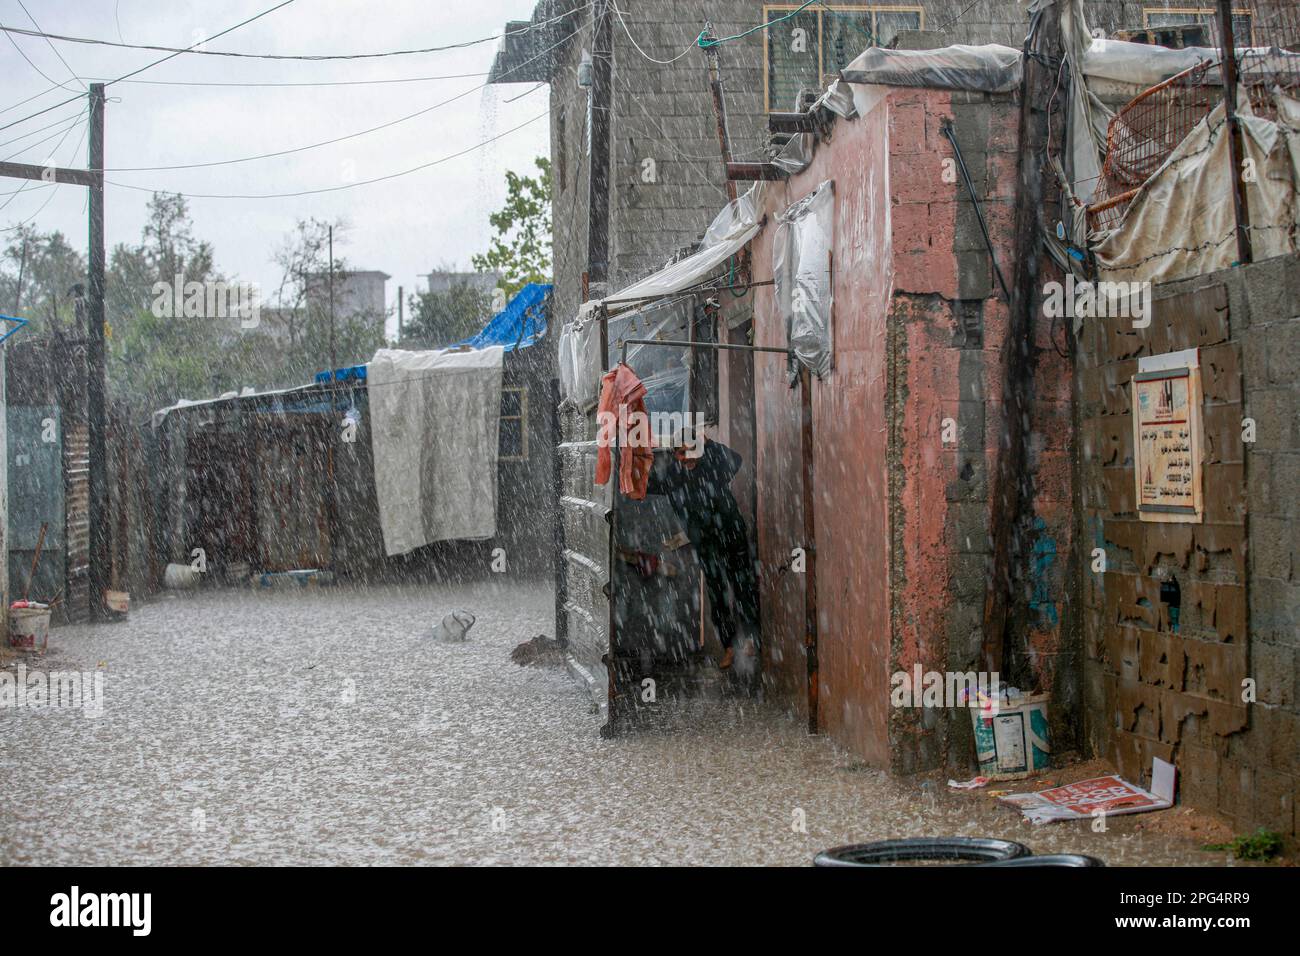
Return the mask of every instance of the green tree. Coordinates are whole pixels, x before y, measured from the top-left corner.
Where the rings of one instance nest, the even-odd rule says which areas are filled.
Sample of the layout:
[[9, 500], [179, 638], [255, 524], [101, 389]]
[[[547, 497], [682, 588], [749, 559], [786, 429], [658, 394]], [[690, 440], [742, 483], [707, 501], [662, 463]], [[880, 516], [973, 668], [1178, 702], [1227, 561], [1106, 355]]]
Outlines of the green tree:
[[533, 161], [540, 172], [536, 177], [520, 175], [510, 170], [506, 174], [508, 190], [506, 203], [502, 209], [490, 216], [490, 223], [497, 230], [487, 253], [474, 255], [471, 262], [478, 272], [499, 272], [502, 276], [500, 286], [509, 298], [529, 282], [550, 282], [552, 260], [552, 168], [548, 158], [538, 157]]
[[435, 292], [419, 292], [409, 297], [410, 317], [403, 329], [401, 343], [405, 348], [420, 349], [442, 348], [470, 337], [482, 329], [492, 314], [492, 296], [464, 282], [454, 282], [448, 289]]
[[34, 323], [36, 329], [47, 323], [71, 328], [75, 315], [71, 291], [73, 286], [86, 282], [86, 264], [84, 256], [69, 245], [61, 232], [43, 234], [30, 225], [19, 225], [0, 256], [0, 313], [17, 315]]

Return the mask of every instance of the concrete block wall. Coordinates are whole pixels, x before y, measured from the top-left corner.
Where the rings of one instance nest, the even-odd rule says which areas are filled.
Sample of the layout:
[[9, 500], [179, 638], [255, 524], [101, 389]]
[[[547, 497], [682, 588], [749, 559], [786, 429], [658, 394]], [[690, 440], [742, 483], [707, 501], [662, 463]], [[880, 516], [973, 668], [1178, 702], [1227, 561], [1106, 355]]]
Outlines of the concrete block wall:
[[[656, 271], [680, 249], [696, 241], [727, 199], [704, 53], [695, 49], [668, 65], [646, 59], [673, 60], [693, 43], [708, 18], [719, 36], [737, 35], [764, 21], [764, 3], [745, 0], [640, 0], [620, 6], [628, 30], [615, 17], [611, 177], [610, 279], [614, 289]], [[577, 15], [578, 35], [557, 53], [551, 85], [551, 158], [557, 169], [554, 209], [555, 315], [561, 319], [574, 314], [581, 301], [581, 276], [587, 266], [587, 155], [585, 149], [587, 97], [576, 85], [576, 69], [583, 49], [591, 49], [591, 19], [590, 11]], [[733, 159], [753, 161], [763, 160], [767, 138], [764, 105], [764, 38], [759, 32], [723, 45], [721, 56]], [[1017, 0], [983, 0], [957, 18], [967, 4], [948, 0], [908, 2], [887, 5], [925, 9], [927, 28], [948, 24], [950, 42], [1021, 44], [1027, 19]], [[647, 181], [647, 159], [654, 161], [654, 181]]]
[[[1300, 712], [1295, 695], [1300, 654], [1300, 583], [1295, 576], [1300, 533], [1295, 514], [1300, 493], [1300, 388], [1295, 373], [1300, 355], [1300, 259], [1293, 256], [1158, 287], [1151, 328], [1136, 331], [1127, 320], [1086, 321], [1079, 343], [1077, 393], [1080, 421], [1078, 476], [1083, 528], [1079, 556], [1084, 624], [1084, 696], [1087, 739], [1094, 752], [1113, 761], [1130, 780], [1147, 782], [1152, 756], [1172, 761], [1179, 769], [1183, 801], [1219, 813], [1242, 832], [1261, 826], [1294, 835], [1300, 782]], [[1136, 520], [1129, 382], [1140, 357], [1199, 347], [1203, 384], [1205, 518], [1200, 524], [1161, 524]], [[1160, 581], [1173, 578], [1178, 581], [1182, 599], [1177, 630], [1160, 598]], [[1088, 555], [1095, 546], [1106, 549], [1105, 573], [1091, 573]], [[1243, 440], [1252, 421], [1256, 440]]]
[[[895, 438], [893, 599], [895, 611], [891, 670], [977, 671], [982, 667], [983, 609], [992, 567], [993, 481], [1005, 429], [1002, 389], [1009, 312], [970, 195], [978, 196], [1002, 275], [1014, 280], [1018, 105], [1014, 97], [915, 89], [894, 91], [890, 98], [889, 143], [894, 276], [891, 350]], [[1075, 696], [1076, 674], [1062, 657], [1064, 624], [1068, 614], [1068, 562], [1072, 542], [1070, 365], [1058, 352], [1065, 332], [1042, 318], [1033, 325], [1027, 463], [1034, 489], [1021, 534], [1023, 544], [1015, 572], [1027, 598], [1014, 621], [1003, 681], [1054, 696], [1053, 717], [1065, 718]], [[897, 772], [969, 767], [973, 757], [970, 721], [947, 712], [903, 709], [891, 715], [891, 756]], [[970, 191], [956, 174], [956, 154], [941, 128], [950, 123], [972, 182]], [[943, 441], [944, 422], [955, 425], [954, 441]]]

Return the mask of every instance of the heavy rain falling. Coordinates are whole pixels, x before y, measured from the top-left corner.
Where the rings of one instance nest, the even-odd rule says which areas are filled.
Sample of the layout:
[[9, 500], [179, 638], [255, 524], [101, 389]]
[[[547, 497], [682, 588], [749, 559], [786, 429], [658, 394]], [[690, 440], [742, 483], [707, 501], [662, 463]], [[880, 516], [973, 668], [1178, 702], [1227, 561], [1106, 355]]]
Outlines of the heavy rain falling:
[[[1153, 915], [1178, 928], [1250, 925], [1236, 882], [1295, 863], [1300, 789], [1300, 583], [1296, 579], [1300, 377], [1300, 15], [1288, 0], [1154, 1], [490, 0], [472, 6], [235, 0], [171, 8], [0, 0], [0, 139], [1, 596], [9, 614], [0, 660], [0, 864], [25, 867], [483, 865], [844, 867], [1021, 868], [1219, 867], [1218, 900], [1096, 898], [1098, 925]], [[49, 925], [151, 929], [138, 908], [125, 915], [58, 882]]]

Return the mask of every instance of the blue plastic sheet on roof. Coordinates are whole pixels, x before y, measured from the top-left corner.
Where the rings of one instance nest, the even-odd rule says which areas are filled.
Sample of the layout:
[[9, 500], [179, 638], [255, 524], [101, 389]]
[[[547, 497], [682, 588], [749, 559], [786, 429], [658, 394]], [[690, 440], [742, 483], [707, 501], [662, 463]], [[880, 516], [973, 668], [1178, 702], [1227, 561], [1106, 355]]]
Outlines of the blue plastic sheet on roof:
[[477, 335], [456, 344], [452, 347], [468, 346], [477, 349], [493, 346], [503, 346], [506, 352], [533, 345], [545, 335], [547, 324], [546, 301], [553, 287], [551, 284], [529, 283], [520, 289], [501, 312], [495, 315]]
[[[334, 381], [341, 382], [365, 382], [367, 377], [367, 365], [358, 365], [350, 367], [335, 369], [334, 374]], [[314, 377], [315, 383], [327, 383], [332, 379], [329, 369], [317, 373]]]

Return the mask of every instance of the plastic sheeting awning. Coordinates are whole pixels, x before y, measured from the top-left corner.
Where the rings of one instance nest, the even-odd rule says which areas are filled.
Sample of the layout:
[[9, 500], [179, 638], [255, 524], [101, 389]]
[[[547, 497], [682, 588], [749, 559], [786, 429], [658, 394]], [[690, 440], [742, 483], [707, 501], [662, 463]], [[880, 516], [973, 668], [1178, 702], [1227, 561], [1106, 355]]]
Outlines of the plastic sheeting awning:
[[651, 299], [668, 296], [699, 284], [746, 245], [760, 229], [757, 208], [759, 183], [729, 204], [718, 214], [705, 232], [700, 248], [696, 252], [625, 288], [605, 301], [609, 304]]

